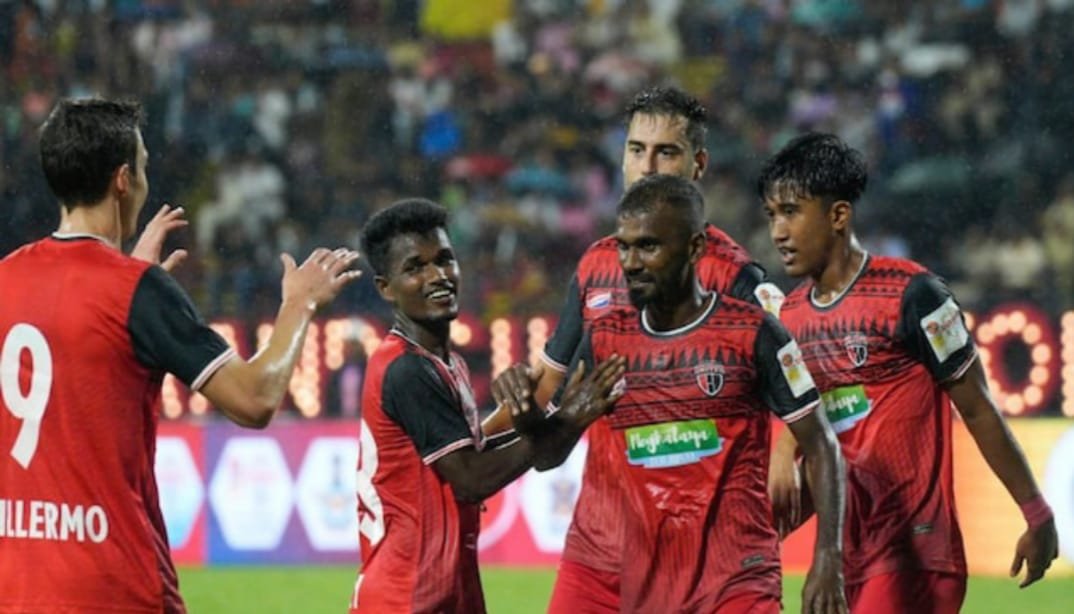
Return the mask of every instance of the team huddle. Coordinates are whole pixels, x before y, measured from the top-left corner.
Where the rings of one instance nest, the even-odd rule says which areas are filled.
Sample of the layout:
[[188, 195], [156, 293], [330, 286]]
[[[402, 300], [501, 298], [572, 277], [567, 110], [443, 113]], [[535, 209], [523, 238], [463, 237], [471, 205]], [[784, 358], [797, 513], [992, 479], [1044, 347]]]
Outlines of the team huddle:
[[[584, 475], [548, 609], [549, 613], [654, 612], [777, 613], [781, 608], [780, 540], [816, 514], [817, 538], [801, 601], [804, 612], [959, 612], [966, 593], [967, 567], [952, 494], [952, 403], [990, 466], [1024, 514], [1027, 527], [1015, 546], [1012, 577], [1026, 567], [1022, 587], [1041, 579], [1058, 552], [1053, 516], [993, 400], [959, 304], [943, 281], [913, 261], [869, 254], [855, 238], [853, 218], [869, 178], [861, 155], [832, 134], [799, 135], [764, 163], [756, 181], [757, 198], [786, 273], [803, 281], [785, 296], [738, 243], [704, 219], [704, 198], [695, 183], [706, 171], [705, 109], [676, 88], [650, 88], [639, 93], [627, 107], [622, 167], [624, 183], [613, 234], [594, 242], [580, 259], [555, 328], [538, 365], [514, 365], [492, 380], [495, 408], [485, 412], [476, 405], [467, 364], [450, 346], [450, 323], [458, 316], [461, 275], [442, 207], [426, 199], [403, 199], [369, 218], [360, 245], [380, 296], [393, 307], [393, 328], [370, 359], [363, 390], [356, 500], [362, 564], [350, 597], [350, 612], [485, 612], [476, 551], [482, 502], [530, 469], [545, 470], [561, 465], [584, 434], [589, 439]], [[181, 209], [162, 208], [127, 257], [118, 248], [133, 232], [148, 191], [138, 106], [92, 99], [60, 102], [41, 131], [41, 166], [63, 210], [60, 229], [0, 260], [0, 387], [0, 448], [0, 546], [0, 612], [185, 612], [161, 517], [153, 466], [162, 375], [173, 373], [238, 425], [263, 429], [282, 401], [311, 317], [356, 278], [354, 250], [317, 249], [301, 266], [284, 254], [281, 307], [269, 343], [250, 359], [241, 358], [201, 319], [186, 292], [167, 273], [184, 254], [159, 259], [165, 235], [184, 224]]]

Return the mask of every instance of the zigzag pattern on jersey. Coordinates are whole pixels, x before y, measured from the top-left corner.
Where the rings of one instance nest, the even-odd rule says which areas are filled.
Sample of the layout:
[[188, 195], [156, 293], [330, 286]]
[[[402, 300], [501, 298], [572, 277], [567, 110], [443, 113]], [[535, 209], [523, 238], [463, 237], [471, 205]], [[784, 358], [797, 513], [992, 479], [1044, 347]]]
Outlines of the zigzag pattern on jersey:
[[[698, 266], [698, 274], [703, 286], [724, 293], [729, 289], [741, 268], [753, 261], [745, 249], [716, 227], [709, 224], [706, 228], [706, 249]], [[620, 305], [628, 304], [622, 271], [618, 258], [618, 246], [614, 235], [595, 241], [587, 250], [578, 266], [579, 289], [584, 293], [589, 289], [611, 289], [620, 291], [613, 295], [613, 304]]]
[[[797, 341], [820, 390], [866, 381], [873, 382], [889, 381], [917, 362], [902, 349], [897, 330], [901, 316], [902, 296], [912, 277], [925, 270], [912, 262], [877, 257], [870, 259], [869, 265], [856, 282], [850, 292], [835, 306], [828, 308], [817, 308], [808, 300], [811, 284], [801, 284], [788, 297], [782, 310], [782, 318]], [[847, 342], [855, 334], [864, 335], [867, 343], [867, 357], [864, 365], [855, 365]]]
[[[757, 372], [754, 361], [754, 343], [763, 312], [757, 307], [728, 298], [721, 298], [720, 303], [704, 322], [686, 333], [669, 337], [654, 337], [645, 332], [636, 313], [616, 312], [597, 319], [592, 326], [593, 347], [598, 363], [614, 352], [627, 358], [627, 391], [608, 418], [612, 427], [618, 429], [645, 424], [702, 418], [738, 416], [762, 410], [756, 397]], [[706, 393], [703, 379], [707, 376], [718, 383], [718, 391], [713, 397]]]

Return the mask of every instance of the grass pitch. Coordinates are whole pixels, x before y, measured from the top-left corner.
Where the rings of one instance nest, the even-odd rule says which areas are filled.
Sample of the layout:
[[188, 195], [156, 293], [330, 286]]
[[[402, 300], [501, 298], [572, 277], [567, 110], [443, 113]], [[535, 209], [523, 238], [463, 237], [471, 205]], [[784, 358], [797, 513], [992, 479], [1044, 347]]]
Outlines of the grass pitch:
[[[232, 567], [180, 568], [181, 591], [192, 614], [338, 614], [346, 612], [355, 573], [354, 568], [304, 566], [300, 567]], [[1031, 612], [1035, 614], [1067, 614], [1073, 611], [1074, 578], [1047, 578], [1026, 590], [1019, 590], [1013, 579], [972, 577], [963, 611], [970, 614], [1008, 614], [1014, 612]], [[485, 566], [482, 575], [489, 613], [540, 614], [545, 612], [555, 573], [551, 568], [514, 568]], [[803, 576], [789, 576], [784, 582], [784, 604], [786, 612], [799, 612]]]

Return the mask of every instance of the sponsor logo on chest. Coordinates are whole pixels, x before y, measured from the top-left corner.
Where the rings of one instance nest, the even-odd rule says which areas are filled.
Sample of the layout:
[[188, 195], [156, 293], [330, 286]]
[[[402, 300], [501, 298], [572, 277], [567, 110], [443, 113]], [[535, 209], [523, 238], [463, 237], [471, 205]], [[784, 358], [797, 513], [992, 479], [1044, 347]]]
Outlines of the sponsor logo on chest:
[[674, 467], [694, 463], [708, 456], [718, 454], [722, 449], [722, 441], [714, 421], [710, 419], [695, 420], [655, 424], [630, 428], [625, 431], [628, 463], [647, 468], [659, 468]]

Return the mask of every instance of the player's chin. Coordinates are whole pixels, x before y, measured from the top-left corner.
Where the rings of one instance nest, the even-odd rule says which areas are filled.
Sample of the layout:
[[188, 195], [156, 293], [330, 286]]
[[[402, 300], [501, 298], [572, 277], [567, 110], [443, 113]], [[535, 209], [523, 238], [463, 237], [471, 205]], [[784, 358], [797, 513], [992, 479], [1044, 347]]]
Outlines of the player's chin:
[[457, 319], [459, 312], [459, 308], [457, 303], [452, 303], [451, 305], [430, 309], [426, 319], [432, 322], [448, 322]]
[[796, 260], [791, 260], [793, 261], [783, 263], [784, 273], [791, 277], [801, 277], [808, 274], [808, 268], [802, 263]]
[[628, 291], [628, 295], [630, 302], [634, 308], [640, 311], [652, 302], [653, 294], [646, 288], [630, 288]]

